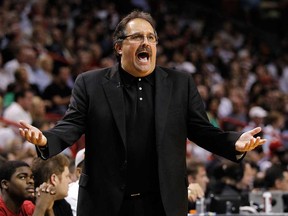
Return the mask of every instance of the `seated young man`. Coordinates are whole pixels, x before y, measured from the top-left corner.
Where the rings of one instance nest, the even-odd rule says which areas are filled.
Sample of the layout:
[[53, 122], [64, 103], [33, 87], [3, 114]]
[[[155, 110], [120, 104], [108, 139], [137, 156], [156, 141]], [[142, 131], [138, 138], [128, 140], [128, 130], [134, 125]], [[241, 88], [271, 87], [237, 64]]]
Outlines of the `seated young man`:
[[32, 171], [28, 164], [22, 161], [8, 161], [3, 163], [0, 169], [0, 186], [1, 190], [0, 205], [0, 216], [41, 216], [46, 215], [53, 216], [52, 205], [54, 199], [55, 189], [48, 184], [43, 184], [37, 189], [36, 200], [36, 205], [34, 205], [35, 196], [34, 181]]
[[34, 158], [32, 165], [32, 170], [34, 175], [35, 187], [45, 182], [50, 184], [54, 186], [57, 192], [55, 195], [55, 201], [53, 204], [53, 211], [56, 216], [73, 216], [70, 204], [64, 199], [68, 194], [68, 188], [71, 181], [69, 173], [69, 160], [64, 154], [59, 154], [46, 160], [42, 160], [41, 158]]

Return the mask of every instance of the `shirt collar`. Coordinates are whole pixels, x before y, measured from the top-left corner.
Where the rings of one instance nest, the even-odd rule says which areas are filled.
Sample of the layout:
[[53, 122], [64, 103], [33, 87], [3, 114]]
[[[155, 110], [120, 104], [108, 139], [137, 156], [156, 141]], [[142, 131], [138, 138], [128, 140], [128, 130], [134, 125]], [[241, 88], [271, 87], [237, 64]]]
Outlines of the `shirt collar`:
[[135, 77], [129, 73], [124, 70], [120, 65], [119, 68], [121, 80], [122, 81], [124, 85], [130, 85], [135, 84], [138, 79], [141, 78], [145, 80], [152, 86], [154, 86], [155, 82], [155, 72], [154, 72], [155, 70], [150, 74], [144, 77]]

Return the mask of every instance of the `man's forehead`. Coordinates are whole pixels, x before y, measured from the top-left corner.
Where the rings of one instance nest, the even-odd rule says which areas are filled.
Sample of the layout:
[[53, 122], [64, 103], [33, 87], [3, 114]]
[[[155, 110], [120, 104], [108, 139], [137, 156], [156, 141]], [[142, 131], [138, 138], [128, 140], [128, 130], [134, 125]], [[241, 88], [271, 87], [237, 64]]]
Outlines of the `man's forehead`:
[[126, 31], [129, 32], [154, 32], [154, 30], [152, 26], [147, 20], [139, 18], [136, 18], [131, 20], [127, 23], [126, 27]]
[[32, 174], [32, 171], [30, 167], [24, 166], [22, 167], [20, 167], [16, 168], [16, 170], [14, 174], [14, 175], [18, 176], [16, 175], [25, 174]]

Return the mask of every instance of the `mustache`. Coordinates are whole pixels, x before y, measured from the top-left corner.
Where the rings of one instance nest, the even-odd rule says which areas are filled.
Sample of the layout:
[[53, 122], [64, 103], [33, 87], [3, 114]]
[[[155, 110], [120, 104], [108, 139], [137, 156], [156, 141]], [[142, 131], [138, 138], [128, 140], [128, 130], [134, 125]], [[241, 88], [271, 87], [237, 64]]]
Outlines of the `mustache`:
[[147, 52], [149, 55], [150, 56], [152, 55], [152, 51], [151, 48], [147, 47], [139, 47], [136, 52], [136, 54], [138, 54], [142, 52]]

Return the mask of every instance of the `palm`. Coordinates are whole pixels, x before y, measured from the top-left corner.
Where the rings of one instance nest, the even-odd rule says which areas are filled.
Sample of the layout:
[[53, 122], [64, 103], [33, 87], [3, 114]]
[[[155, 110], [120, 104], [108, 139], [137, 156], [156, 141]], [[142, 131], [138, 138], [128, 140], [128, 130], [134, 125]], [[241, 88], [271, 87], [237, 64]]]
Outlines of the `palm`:
[[257, 147], [258, 146], [263, 144], [267, 141], [265, 139], [261, 139], [260, 137], [255, 138], [254, 135], [258, 134], [261, 130], [261, 129], [262, 128], [258, 127], [254, 129], [253, 129], [242, 134], [236, 142], [235, 146], [237, 151], [244, 152], [250, 151]]

